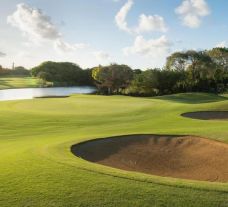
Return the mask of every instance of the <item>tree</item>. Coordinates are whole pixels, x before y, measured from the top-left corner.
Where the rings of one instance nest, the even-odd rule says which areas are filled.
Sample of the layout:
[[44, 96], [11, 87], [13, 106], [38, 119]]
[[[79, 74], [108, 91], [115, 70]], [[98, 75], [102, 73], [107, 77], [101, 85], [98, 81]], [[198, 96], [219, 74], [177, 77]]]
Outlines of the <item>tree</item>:
[[207, 51], [207, 53], [220, 69], [223, 69], [224, 71], [228, 71], [228, 48], [214, 48], [211, 50]]
[[158, 94], [158, 90], [159, 82], [158, 77], [159, 69], [149, 69], [151, 70], [147, 70], [135, 75], [134, 78], [129, 86], [126, 91], [127, 94], [143, 96], [147, 96], [156, 95]]
[[136, 75], [128, 88], [127, 92], [130, 94], [135, 95], [146, 96], [161, 95], [173, 93], [178, 91], [178, 84], [182, 77], [182, 73], [178, 71], [167, 70], [163, 70], [156, 68], [158, 69], [151, 69], [144, 71], [140, 74]]
[[15, 70], [11, 70], [11, 74], [13, 75], [24, 76], [30, 76], [30, 71], [25, 68], [26, 67], [20, 66], [18, 66], [13, 69]]
[[185, 53], [181, 52], [177, 52], [175, 53], [174, 53], [167, 58], [166, 64], [166, 68], [170, 70], [180, 71], [184, 71], [186, 69], [187, 65], [187, 55]]
[[210, 89], [210, 85], [213, 81], [216, 70], [216, 65], [212, 58], [210, 57], [206, 51], [198, 51], [191, 50], [184, 52], [180, 52], [172, 54], [167, 60], [166, 67], [168, 70], [179, 71], [185, 76], [181, 76], [184, 77], [182, 83], [180, 83], [181, 86], [185, 88], [186, 91], [194, 91], [207, 90], [209, 87]]
[[43, 63], [36, 67], [32, 68], [32, 72], [31, 72], [33, 76], [38, 77], [44, 80], [44, 81], [53, 82], [55, 86], [56, 85], [87, 85], [87, 81], [91, 78], [85, 76], [90, 75], [91, 77], [91, 73], [87, 73], [89, 72], [83, 70], [76, 64], [68, 62], [53, 62], [49, 61]]
[[126, 88], [129, 84], [133, 77], [133, 73], [132, 69], [128, 66], [127, 65], [123, 65], [111, 64], [111, 65], [103, 67], [104, 66], [99, 66], [93, 69], [92, 74], [92, 76], [96, 82], [96, 86], [97, 85], [100, 92], [109, 94], [118, 93], [122, 90]]

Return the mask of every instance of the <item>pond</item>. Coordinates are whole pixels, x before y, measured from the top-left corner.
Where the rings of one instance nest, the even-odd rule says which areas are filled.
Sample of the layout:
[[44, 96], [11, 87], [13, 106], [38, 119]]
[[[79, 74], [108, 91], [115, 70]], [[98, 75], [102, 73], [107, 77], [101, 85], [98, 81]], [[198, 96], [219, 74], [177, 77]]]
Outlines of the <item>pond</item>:
[[12, 89], [0, 90], [0, 101], [15, 100], [31, 99], [39, 97], [55, 97], [68, 96], [74, 94], [89, 94], [94, 92], [97, 90], [93, 87], [90, 87], [84, 86], [82, 87], [63, 87], [43, 88], [30, 88], [16, 89]]

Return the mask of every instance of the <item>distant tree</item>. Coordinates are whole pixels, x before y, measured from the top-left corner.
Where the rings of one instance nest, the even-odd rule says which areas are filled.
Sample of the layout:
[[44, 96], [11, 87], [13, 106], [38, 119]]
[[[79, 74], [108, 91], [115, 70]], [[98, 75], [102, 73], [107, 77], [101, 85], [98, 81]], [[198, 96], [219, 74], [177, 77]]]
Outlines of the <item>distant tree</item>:
[[228, 87], [228, 48], [214, 48], [211, 50], [207, 51], [207, 53], [211, 58], [213, 61], [215, 65], [215, 69], [216, 69], [214, 76], [214, 81], [216, 86], [216, 90], [217, 92], [221, 92], [225, 91]]
[[140, 69], [134, 69], [133, 72], [134, 75], [137, 75], [142, 73], [143, 71]]
[[[46, 81], [55, 83], [53, 84], [56, 85], [87, 85], [87, 84], [91, 78], [91, 72], [90, 74], [90, 72], [86, 70], [86, 71], [83, 70], [76, 64], [68, 62], [55, 62], [47, 61], [49, 62], [45, 62], [40, 65], [36, 67], [32, 68], [31, 72], [33, 76], [38, 77]], [[89, 76], [90, 76], [90, 77], [86, 77]]]
[[211, 50], [207, 51], [207, 53], [216, 64], [218, 68], [225, 70], [223, 71], [228, 71], [228, 48], [214, 48]]
[[30, 76], [30, 71], [25, 68], [26, 67], [20, 66], [18, 66], [13, 69], [15, 70], [11, 70], [11, 74], [13, 75], [24, 76]]
[[159, 69], [152, 69], [144, 71], [143, 72], [134, 76], [134, 78], [129, 86], [126, 91], [127, 94], [143, 96], [147, 96], [156, 95], [158, 94], [158, 90], [159, 82], [158, 77]]
[[167, 58], [166, 69], [175, 71], [179, 71], [182, 72], [183, 76], [181, 77], [185, 76], [183, 80], [180, 84], [186, 91], [201, 91], [209, 90], [211, 87], [216, 72], [216, 65], [212, 58], [210, 57], [206, 51], [200, 51], [188, 50], [190, 51], [174, 53], [170, 56]]
[[81, 82], [84, 84], [82, 85], [93, 86], [96, 84], [94, 84], [94, 80], [92, 76], [92, 70], [94, 69], [89, 69], [91, 68], [83, 70], [82, 76], [81, 80], [82, 78]]
[[111, 64], [111, 65], [103, 67], [104, 66], [99, 66], [93, 69], [92, 73], [92, 77], [93, 77], [100, 92], [111, 94], [115, 93], [119, 93], [122, 90], [126, 88], [129, 84], [133, 77], [133, 73], [132, 69], [128, 66], [127, 65], [123, 65]]
[[186, 54], [182, 52], [177, 52], [175, 53], [174, 53], [167, 58], [166, 64], [166, 68], [170, 70], [180, 71], [184, 71], [188, 65], [188, 62], [186, 60], [188, 59], [187, 54]]
[[182, 77], [182, 73], [178, 71], [162, 70], [157, 68], [155, 69], [151, 69], [144, 71], [140, 74], [136, 75], [127, 90], [127, 93], [134, 95], [147, 96], [160, 95], [173, 93], [178, 91], [178, 84], [180, 81]]
[[30, 76], [30, 71], [23, 67], [21, 66], [17, 67], [16, 66], [14, 70], [6, 68], [3, 68], [1, 65], [0, 68], [0, 75], [3, 76]]

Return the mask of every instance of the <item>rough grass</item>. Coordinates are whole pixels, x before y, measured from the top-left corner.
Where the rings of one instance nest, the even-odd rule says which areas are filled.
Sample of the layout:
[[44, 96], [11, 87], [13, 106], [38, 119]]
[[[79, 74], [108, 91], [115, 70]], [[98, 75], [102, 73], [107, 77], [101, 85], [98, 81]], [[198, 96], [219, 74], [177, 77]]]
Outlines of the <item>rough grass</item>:
[[76, 95], [68, 98], [58, 99], [36, 99], [32, 100], [0, 102], [0, 150], [1, 154], [0, 163], [0, 206], [6, 207], [19, 206], [97, 206], [131, 206], [193, 207], [228, 207], [228, 184], [191, 181], [153, 176], [139, 173], [124, 171], [90, 163], [75, 157], [70, 151], [70, 145], [94, 138], [128, 134], [140, 134], [144, 133], [155, 134], [181, 134], [202, 136], [228, 143], [228, 121], [206, 121], [189, 119], [180, 116], [183, 112], [206, 110], [228, 110], [228, 102], [227, 98], [206, 94], [181, 94], [172, 96], [153, 98], [137, 98], [118, 96], [112, 96], [108, 97], [88, 95]]
[[25, 88], [38, 87], [39, 85], [39, 80], [35, 78], [31, 77], [0, 77], [0, 90], [2, 89], [19, 88]]

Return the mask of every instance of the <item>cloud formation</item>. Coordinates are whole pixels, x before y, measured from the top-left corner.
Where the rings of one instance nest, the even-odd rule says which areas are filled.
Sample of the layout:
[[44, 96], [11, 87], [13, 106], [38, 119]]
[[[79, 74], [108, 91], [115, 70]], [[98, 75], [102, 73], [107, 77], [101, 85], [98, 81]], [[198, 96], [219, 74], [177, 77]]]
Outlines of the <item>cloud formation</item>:
[[8, 23], [22, 31], [23, 33], [33, 39], [44, 39], [53, 40], [57, 39], [61, 37], [61, 35], [58, 30], [52, 22], [50, 17], [44, 14], [41, 10], [34, 8], [32, 8], [27, 5], [22, 3], [17, 5], [17, 9], [12, 15], [8, 16], [7, 21]]
[[81, 43], [77, 44], [73, 44], [73, 45], [63, 40], [63, 36], [62, 35], [59, 31], [57, 27], [53, 24], [51, 18], [45, 14], [39, 9], [33, 8], [23, 3], [22, 4], [18, 4], [16, 10], [12, 15], [8, 16], [7, 21], [9, 24], [19, 29], [25, 36], [29, 38], [30, 41], [34, 42], [38, 42], [49, 41], [53, 42], [54, 47], [57, 51], [66, 52], [70, 52], [79, 49], [81, 49], [83, 44]]
[[119, 11], [115, 17], [115, 22], [119, 29], [130, 33], [136, 33], [140, 34], [140, 33], [156, 31], [159, 32], [166, 32], [167, 30], [166, 24], [165, 23], [164, 18], [158, 15], [149, 15], [141, 14], [139, 18], [139, 22], [137, 26], [135, 27], [129, 27], [126, 19], [128, 14], [132, 7], [134, 3], [133, 0], [128, 0]]
[[57, 39], [56, 41], [55, 39], [54, 46], [54, 47], [57, 51], [62, 52], [71, 52], [81, 49], [85, 49], [89, 47], [89, 45], [87, 44], [82, 43], [74, 44], [70, 44], [66, 42], [61, 39]]
[[133, 5], [133, 0], [128, 0], [127, 3], [124, 4], [124, 5], [119, 11], [115, 17], [116, 25], [117, 23], [118, 28], [125, 31], [130, 32], [130, 28], [129, 30], [128, 25], [126, 19], [128, 13], [132, 7]]
[[156, 39], [150, 39], [148, 40], [144, 39], [144, 37], [140, 35], [141, 36], [137, 36], [134, 42], [133, 46], [124, 48], [123, 51], [125, 55], [138, 54], [142, 56], [152, 57], [156, 57], [166, 55], [170, 50], [170, 48], [172, 44], [166, 37], [165, 35], [162, 36]]
[[97, 60], [97, 61], [102, 62], [109, 61], [110, 60], [110, 56], [107, 52], [101, 51], [97, 51], [93, 53], [93, 54]]
[[217, 47], [222, 48], [228, 47], [228, 45], [226, 41], [223, 41], [219, 43], [215, 46]]
[[207, 16], [210, 14], [210, 10], [208, 5], [206, 1], [204, 0], [184, 0], [180, 6], [176, 8], [175, 12], [179, 15], [182, 20], [183, 25], [184, 25], [190, 28], [197, 28], [201, 25], [202, 21], [202, 18]]

